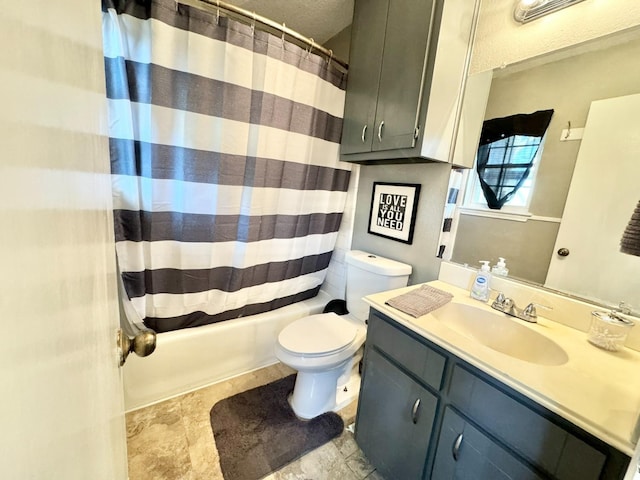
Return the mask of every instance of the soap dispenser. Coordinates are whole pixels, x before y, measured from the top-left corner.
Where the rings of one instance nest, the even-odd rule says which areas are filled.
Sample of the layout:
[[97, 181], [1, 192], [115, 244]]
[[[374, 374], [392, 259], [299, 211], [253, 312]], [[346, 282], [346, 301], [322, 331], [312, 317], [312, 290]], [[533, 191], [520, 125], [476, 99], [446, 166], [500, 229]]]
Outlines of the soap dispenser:
[[491, 276], [489, 261], [480, 261], [481, 264], [483, 264], [477, 274], [472, 287], [470, 294], [472, 298], [482, 301], [486, 302], [489, 298], [489, 287]]
[[493, 267], [491, 271], [492, 275], [505, 276], [505, 278], [508, 274], [508, 269], [506, 266], [506, 262], [504, 258], [499, 256], [499, 260], [495, 266]]

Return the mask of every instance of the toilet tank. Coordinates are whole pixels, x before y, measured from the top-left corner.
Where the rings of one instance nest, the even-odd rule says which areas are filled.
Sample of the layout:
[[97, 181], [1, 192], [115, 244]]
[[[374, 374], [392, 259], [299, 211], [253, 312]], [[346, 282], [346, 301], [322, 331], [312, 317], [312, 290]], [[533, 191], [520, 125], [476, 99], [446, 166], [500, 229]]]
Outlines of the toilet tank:
[[411, 265], [406, 264], [376, 255], [357, 250], [353, 250], [346, 253], [347, 272], [346, 285], [346, 302], [348, 311], [363, 322], [368, 318], [369, 305], [363, 301], [362, 297], [379, 292], [403, 287], [407, 285], [409, 276], [412, 271]]

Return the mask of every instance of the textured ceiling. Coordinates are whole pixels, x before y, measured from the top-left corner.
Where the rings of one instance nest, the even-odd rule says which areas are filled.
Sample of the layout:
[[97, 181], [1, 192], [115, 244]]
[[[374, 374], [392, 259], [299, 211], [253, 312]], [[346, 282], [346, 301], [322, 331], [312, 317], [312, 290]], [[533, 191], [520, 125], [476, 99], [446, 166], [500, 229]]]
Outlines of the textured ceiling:
[[636, 27], [640, 24], [640, 1], [634, 0], [599, 1], [582, 2], [525, 25], [519, 24], [512, 19], [514, 0], [493, 0], [482, 2], [480, 12], [473, 55], [470, 68], [470, 74], [499, 68], [553, 52], [615, 33]]
[[287, 27], [297, 31], [303, 35], [313, 39], [321, 45], [352, 23], [354, 0], [228, 0], [228, 2], [250, 11], [253, 11], [278, 23], [285, 23]]

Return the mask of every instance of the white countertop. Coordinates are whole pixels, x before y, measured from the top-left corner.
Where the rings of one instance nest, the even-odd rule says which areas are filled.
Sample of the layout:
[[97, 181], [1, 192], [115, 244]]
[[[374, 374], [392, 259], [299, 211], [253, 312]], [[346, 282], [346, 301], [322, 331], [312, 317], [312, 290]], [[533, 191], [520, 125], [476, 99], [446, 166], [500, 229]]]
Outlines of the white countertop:
[[[415, 289], [420, 285], [412, 286], [367, 296], [364, 300], [371, 306], [427, 339], [449, 351], [521, 393], [628, 455], [632, 457], [635, 447], [634, 432], [640, 411], [640, 352], [626, 348], [618, 352], [610, 352], [597, 348], [589, 343], [584, 332], [547, 319], [538, 312], [538, 323], [529, 323], [514, 318], [513, 320], [552, 339], [565, 350], [569, 358], [565, 364], [557, 366], [544, 366], [520, 360], [493, 350], [480, 343], [449, 328], [430, 314], [417, 318], [412, 317], [384, 303], [389, 299]], [[441, 281], [434, 281], [427, 284], [454, 294], [453, 302], [464, 303], [493, 311], [489, 305], [470, 298], [467, 291]]]

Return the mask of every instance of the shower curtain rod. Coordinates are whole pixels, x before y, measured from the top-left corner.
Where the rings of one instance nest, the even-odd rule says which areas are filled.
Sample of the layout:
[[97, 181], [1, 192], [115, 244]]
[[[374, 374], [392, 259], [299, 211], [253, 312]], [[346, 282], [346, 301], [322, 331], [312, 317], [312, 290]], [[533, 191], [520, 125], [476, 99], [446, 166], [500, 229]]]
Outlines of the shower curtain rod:
[[223, 14], [231, 18], [242, 21], [246, 24], [248, 20], [253, 25], [259, 23], [266, 27], [265, 30], [271, 33], [277, 32], [283, 36], [287, 35], [297, 41], [297, 43], [309, 48], [309, 50], [315, 50], [325, 56], [329, 62], [334, 62], [343, 73], [346, 73], [348, 67], [347, 63], [335, 57], [332, 51], [314, 42], [313, 38], [308, 38], [289, 28], [284, 24], [279, 24], [267, 18], [252, 12], [220, 0], [176, 0], [176, 5], [180, 4], [189, 6], [218, 15]]

